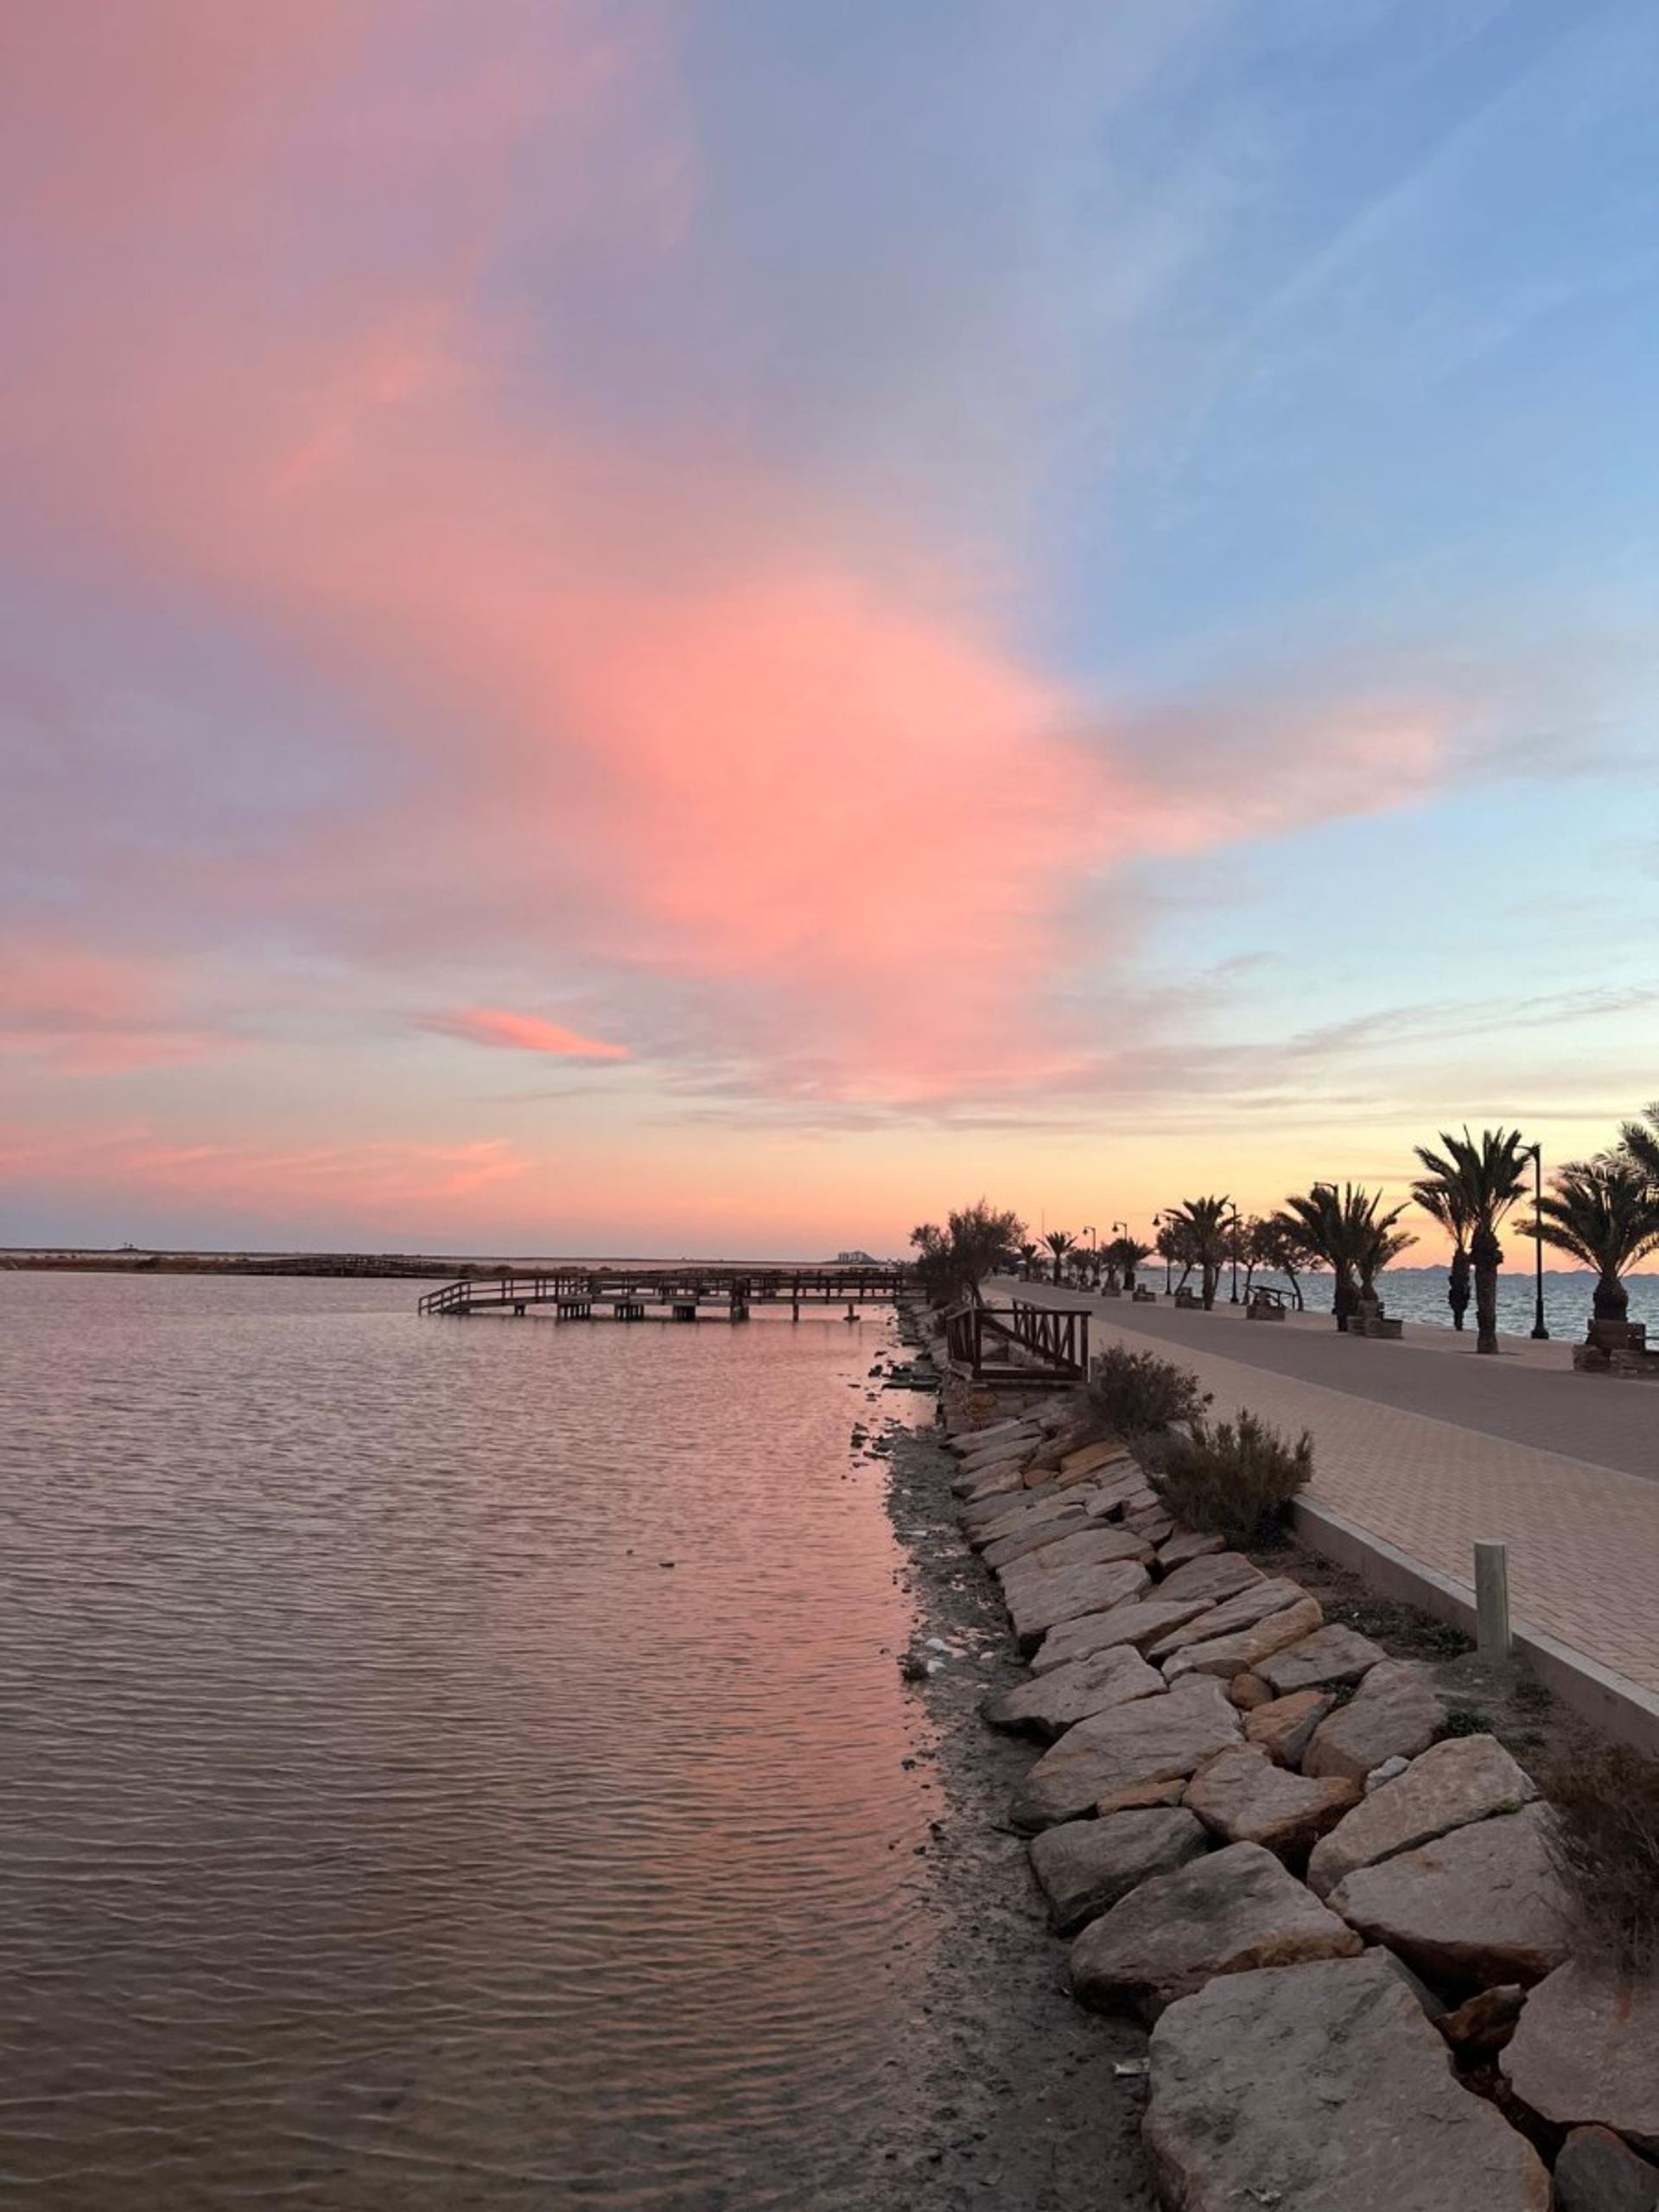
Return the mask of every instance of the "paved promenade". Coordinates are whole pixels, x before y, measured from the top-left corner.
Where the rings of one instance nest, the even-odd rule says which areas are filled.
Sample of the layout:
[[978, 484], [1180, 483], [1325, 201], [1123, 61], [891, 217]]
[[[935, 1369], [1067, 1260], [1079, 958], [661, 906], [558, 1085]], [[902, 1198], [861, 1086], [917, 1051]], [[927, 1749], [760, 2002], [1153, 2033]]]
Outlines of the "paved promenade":
[[1223, 1417], [1245, 1406], [1285, 1431], [1313, 1433], [1317, 1472], [1309, 1496], [1440, 1573], [1470, 1585], [1475, 1539], [1497, 1538], [1508, 1542], [1514, 1615], [1656, 1694], [1659, 1691], [1659, 1386], [1575, 1375], [1566, 1346], [1518, 1344], [1514, 1357], [1480, 1359], [1445, 1331], [1437, 1344], [1350, 1339], [1337, 1333], [1328, 1315], [1280, 1325], [1246, 1322], [1241, 1307], [1195, 1312], [1002, 1284], [1025, 1296], [1090, 1306], [1091, 1347], [1155, 1341], [1198, 1373]]

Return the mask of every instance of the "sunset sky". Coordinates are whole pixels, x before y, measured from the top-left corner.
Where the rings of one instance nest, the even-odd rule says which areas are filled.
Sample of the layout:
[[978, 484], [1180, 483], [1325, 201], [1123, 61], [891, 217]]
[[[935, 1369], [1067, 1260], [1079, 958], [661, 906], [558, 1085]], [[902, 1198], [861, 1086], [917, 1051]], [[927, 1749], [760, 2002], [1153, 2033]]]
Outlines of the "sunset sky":
[[1052, 1226], [1106, 1225], [1207, 1189], [1259, 1208], [1319, 1175], [1401, 1179], [1413, 1143], [1450, 1122], [1518, 1122], [1559, 1159], [1659, 1094], [1659, 10], [1633, 0], [16, 0], [1, 10], [1, 532], [0, 1243], [339, 1244], [509, 1252], [898, 1250], [912, 1221], [983, 1192]]

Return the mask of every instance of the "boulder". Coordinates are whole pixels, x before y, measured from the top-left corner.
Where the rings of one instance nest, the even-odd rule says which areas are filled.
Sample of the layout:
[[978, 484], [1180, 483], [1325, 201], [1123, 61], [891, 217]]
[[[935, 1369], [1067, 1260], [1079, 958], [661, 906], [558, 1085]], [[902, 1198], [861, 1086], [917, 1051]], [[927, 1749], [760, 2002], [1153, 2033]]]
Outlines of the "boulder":
[[1395, 1757], [1411, 1759], [1429, 1748], [1446, 1722], [1446, 1706], [1414, 1666], [1388, 1660], [1371, 1667], [1350, 1700], [1335, 1711], [1316, 1729], [1301, 1761], [1303, 1771], [1313, 1776], [1343, 1776], [1362, 1783], [1373, 1770]]
[[1491, 2105], [1464, 2089], [1454, 2077], [1445, 2048], [1381, 1953], [1227, 1976], [1170, 2007], [1153, 2031], [1144, 2133], [1165, 2202], [1194, 2212], [1548, 2212], [1550, 2178], [1533, 2149]]
[[1325, 1897], [1354, 1870], [1420, 1847], [1452, 1830], [1495, 1815], [1517, 1810], [1537, 1797], [1537, 1787], [1492, 1736], [1481, 1735], [1449, 1738], [1421, 1753], [1399, 1777], [1371, 1793], [1319, 1844], [1310, 1861], [1307, 1879], [1318, 1893]]
[[1271, 1700], [1272, 1694], [1267, 1685], [1255, 1673], [1246, 1670], [1233, 1677], [1228, 1687], [1229, 1700], [1241, 1710], [1247, 1713]]
[[1033, 1837], [1029, 1847], [1033, 1870], [1049, 1902], [1049, 1925], [1056, 1935], [1069, 1936], [1151, 1877], [1169, 1872], [1208, 1851], [1209, 1839], [1195, 1816], [1177, 1807], [1121, 1811], [1110, 1816], [1063, 1823]]
[[1263, 1748], [1279, 1764], [1295, 1767], [1315, 1728], [1331, 1710], [1334, 1701], [1332, 1693], [1308, 1689], [1268, 1700], [1246, 1712], [1245, 1733], [1247, 1740]]
[[1659, 2154], [1659, 1976], [1630, 1979], [1586, 1961], [1573, 1961], [1550, 1974], [1529, 1996], [1517, 2031], [1498, 2062], [1516, 2094], [1543, 2118], [1565, 2125], [1597, 2123], [1616, 2130], [1644, 2152]]
[[1083, 1565], [1101, 1565], [1128, 1560], [1149, 1565], [1154, 1550], [1127, 1529], [1102, 1525], [1089, 1525], [1070, 1533], [1057, 1533], [1053, 1541], [1007, 1564], [1000, 1571], [1004, 1587], [1010, 1593], [1020, 1584], [1036, 1585], [1037, 1579], [1065, 1567]]
[[1480, 1991], [1452, 2011], [1442, 2012], [1435, 2022], [1444, 2037], [1465, 2062], [1487, 2061], [1510, 2040], [1525, 2002], [1526, 1992], [1517, 1984], [1504, 1984]]
[[1361, 1785], [1346, 1778], [1313, 1779], [1277, 1766], [1265, 1750], [1245, 1743], [1224, 1750], [1200, 1769], [1187, 1787], [1183, 1802], [1213, 1833], [1229, 1842], [1257, 1842], [1287, 1859], [1302, 1854], [1359, 1799]]
[[1167, 1694], [1164, 1678], [1132, 1648], [1119, 1645], [1046, 1673], [984, 1701], [981, 1712], [990, 1726], [1053, 1740], [1075, 1724], [1096, 1713], [1147, 1696]]
[[1211, 1605], [1219, 1604], [1265, 1577], [1243, 1554], [1224, 1551], [1196, 1558], [1166, 1575], [1160, 1583], [1160, 1595], [1170, 1599], [1201, 1597]]
[[1186, 1786], [1185, 1777], [1179, 1777], [1131, 1785], [1109, 1793], [1097, 1801], [1094, 1809], [1098, 1817], [1105, 1818], [1122, 1811], [1165, 1806], [1179, 1806]]
[[1116, 1643], [1140, 1647], [1204, 1606], [1202, 1600], [1169, 1602], [1150, 1594], [1101, 1613], [1084, 1616], [1057, 1626], [1046, 1637], [1029, 1662], [1034, 1672], [1043, 1672]]
[[1217, 1975], [1351, 1955], [1362, 1948], [1357, 1936], [1291, 1875], [1273, 1853], [1253, 1843], [1241, 1841], [1144, 1883], [1086, 1928], [1072, 1946], [1069, 1967], [1071, 1986], [1081, 2002], [1096, 2009], [1132, 2008], [1148, 2019]]
[[1147, 1570], [1136, 1561], [1129, 1560], [1104, 1564], [1085, 1563], [1051, 1570], [1004, 1591], [1017, 1639], [1023, 1651], [1033, 1651], [1050, 1629], [1067, 1620], [1106, 1611], [1138, 1597], [1149, 1586]]
[[1226, 1636], [1249, 1627], [1307, 1599], [1307, 1593], [1297, 1584], [1285, 1578], [1264, 1578], [1199, 1615], [1180, 1629], [1170, 1632], [1149, 1648], [1149, 1656], [1160, 1662], [1188, 1644]]
[[1360, 1680], [1370, 1668], [1388, 1656], [1382, 1648], [1370, 1639], [1339, 1624], [1322, 1628], [1297, 1644], [1280, 1651], [1257, 1669], [1279, 1695], [1299, 1689], [1333, 1686]]
[[1620, 2137], [1605, 2126], [1589, 2126], [1571, 2131], [1557, 2159], [1554, 2172], [1558, 2212], [1655, 2212], [1659, 2204], [1659, 2169], [1637, 2156]]
[[1086, 1814], [1113, 1793], [1140, 1784], [1187, 1778], [1208, 1758], [1239, 1738], [1239, 1719], [1217, 1681], [1202, 1676], [1157, 1698], [1135, 1700], [1077, 1724], [1033, 1765], [1014, 1803], [1011, 1817], [1014, 1827], [1028, 1834]]
[[1547, 1809], [1537, 1807], [1457, 1827], [1425, 1846], [1354, 1870], [1330, 1894], [1331, 1905], [1366, 1936], [1389, 1945], [1431, 1982], [1471, 1991], [1504, 1982], [1533, 1983], [1562, 1962], [1569, 1948], [1563, 1896], [1548, 1851]]
[[1158, 1560], [1160, 1569], [1166, 1573], [1196, 1558], [1224, 1553], [1227, 1548], [1224, 1538], [1217, 1535], [1201, 1532], [1178, 1530], [1159, 1550]]
[[1172, 1682], [1193, 1671], [1230, 1679], [1240, 1671], [1249, 1671], [1268, 1681], [1268, 1663], [1284, 1646], [1306, 1640], [1322, 1616], [1318, 1601], [1308, 1596], [1272, 1614], [1249, 1628], [1185, 1646], [1163, 1662], [1166, 1676]]

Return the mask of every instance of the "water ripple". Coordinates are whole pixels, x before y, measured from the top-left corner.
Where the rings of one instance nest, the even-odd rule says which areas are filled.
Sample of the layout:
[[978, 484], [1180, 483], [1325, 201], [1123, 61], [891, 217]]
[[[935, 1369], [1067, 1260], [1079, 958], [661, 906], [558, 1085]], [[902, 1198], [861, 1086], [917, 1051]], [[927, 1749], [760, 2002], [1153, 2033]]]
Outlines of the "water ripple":
[[0, 1456], [7, 1541], [0, 1564], [0, 1853], [8, 1903], [0, 1927], [0, 2192], [56, 2212], [194, 2212], [194, 2207], [607, 2207], [633, 2212], [753, 2212], [856, 2202], [859, 2127], [897, 2047], [919, 1962], [912, 1851], [929, 1812], [892, 1654], [910, 1632], [874, 1469], [850, 1469], [845, 1436], [880, 1323], [686, 1330], [416, 1322], [407, 1286], [0, 1276], [0, 1356], [11, 1421]]

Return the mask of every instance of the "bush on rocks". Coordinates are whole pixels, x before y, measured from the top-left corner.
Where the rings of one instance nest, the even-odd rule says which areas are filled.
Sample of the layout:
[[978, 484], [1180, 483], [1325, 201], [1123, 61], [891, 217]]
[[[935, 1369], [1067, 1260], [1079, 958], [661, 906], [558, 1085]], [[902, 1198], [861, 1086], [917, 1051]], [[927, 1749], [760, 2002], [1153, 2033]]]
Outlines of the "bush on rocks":
[[1197, 1422], [1211, 1400], [1191, 1372], [1153, 1353], [1112, 1347], [1093, 1362], [1086, 1395], [1092, 1413], [1107, 1431], [1127, 1440], [1150, 1435], [1177, 1421]]
[[1551, 1853], [1587, 1949], [1620, 1973], [1643, 1974], [1659, 1963], [1659, 1764], [1621, 1745], [1608, 1744], [1561, 1759], [1544, 1778], [1546, 1793], [1557, 1815], [1551, 1834]]
[[1147, 1479], [1175, 1521], [1192, 1529], [1218, 1534], [1234, 1547], [1243, 1550], [1268, 1541], [1288, 1523], [1293, 1500], [1312, 1478], [1312, 1439], [1306, 1431], [1293, 1446], [1248, 1410], [1242, 1409], [1236, 1422], [1192, 1421], [1191, 1436], [1177, 1433], [1164, 1440]]

